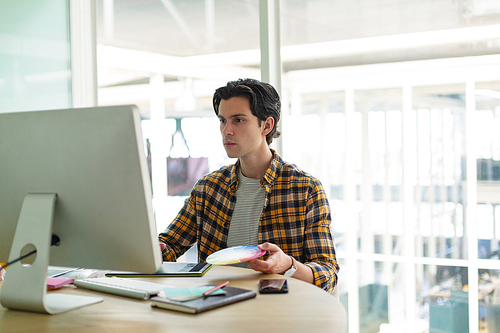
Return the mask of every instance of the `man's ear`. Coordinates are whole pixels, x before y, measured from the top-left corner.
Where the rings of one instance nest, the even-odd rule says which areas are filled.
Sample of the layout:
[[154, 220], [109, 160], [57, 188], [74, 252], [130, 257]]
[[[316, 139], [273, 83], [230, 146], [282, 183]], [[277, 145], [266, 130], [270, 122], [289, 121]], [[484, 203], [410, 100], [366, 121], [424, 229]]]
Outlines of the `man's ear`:
[[269, 117], [264, 121], [262, 122], [261, 126], [262, 134], [266, 135], [270, 133], [272, 130], [274, 126], [274, 119], [273, 117]]

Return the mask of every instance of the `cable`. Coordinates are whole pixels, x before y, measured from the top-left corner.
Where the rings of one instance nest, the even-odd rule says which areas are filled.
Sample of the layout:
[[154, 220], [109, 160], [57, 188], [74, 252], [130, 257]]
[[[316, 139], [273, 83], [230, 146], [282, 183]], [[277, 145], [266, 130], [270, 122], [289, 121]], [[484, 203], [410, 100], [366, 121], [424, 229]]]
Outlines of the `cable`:
[[37, 251], [36, 249], [24, 255], [5, 264], [4, 264], [0, 266], [4, 269], [8, 266], [17, 262], [23, 259], [36, 253]]
[[[36, 253], [37, 251], [36, 249], [18, 258], [6, 263], [0, 266], [4, 269], [8, 266], [26, 258]], [[60, 239], [57, 235], [53, 234], [52, 233], [51, 242], [51, 246], [59, 246], [60, 244]]]

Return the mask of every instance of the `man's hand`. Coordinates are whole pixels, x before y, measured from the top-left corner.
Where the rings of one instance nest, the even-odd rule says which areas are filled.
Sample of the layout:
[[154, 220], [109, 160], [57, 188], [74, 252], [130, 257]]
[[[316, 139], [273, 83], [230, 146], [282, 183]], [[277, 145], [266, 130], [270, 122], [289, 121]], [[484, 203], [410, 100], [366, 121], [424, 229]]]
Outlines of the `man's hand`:
[[277, 273], [279, 274], [284, 272], [289, 269], [292, 265], [292, 259], [281, 250], [277, 245], [267, 242], [265, 244], [258, 245], [259, 249], [267, 251], [269, 253], [269, 257], [265, 260], [255, 259], [248, 261], [248, 263], [253, 270], [259, 271], [265, 273]]

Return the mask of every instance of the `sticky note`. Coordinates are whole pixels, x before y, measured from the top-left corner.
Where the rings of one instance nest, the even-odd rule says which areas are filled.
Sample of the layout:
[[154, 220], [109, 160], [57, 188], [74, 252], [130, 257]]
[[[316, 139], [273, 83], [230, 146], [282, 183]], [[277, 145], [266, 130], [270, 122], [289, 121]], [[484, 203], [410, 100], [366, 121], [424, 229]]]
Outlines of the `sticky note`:
[[56, 289], [61, 287], [67, 284], [72, 284], [74, 281], [74, 279], [64, 278], [60, 278], [55, 277], [51, 278], [47, 278], [47, 287], [51, 289]]
[[[209, 286], [204, 286], [202, 287], [189, 287], [185, 288], [171, 287], [164, 288], [163, 292], [158, 295], [165, 298], [176, 299], [186, 299], [184, 300], [193, 299], [199, 297], [203, 297], [204, 292], [213, 288]], [[210, 294], [210, 296], [220, 295], [224, 295], [226, 291], [219, 289]]]

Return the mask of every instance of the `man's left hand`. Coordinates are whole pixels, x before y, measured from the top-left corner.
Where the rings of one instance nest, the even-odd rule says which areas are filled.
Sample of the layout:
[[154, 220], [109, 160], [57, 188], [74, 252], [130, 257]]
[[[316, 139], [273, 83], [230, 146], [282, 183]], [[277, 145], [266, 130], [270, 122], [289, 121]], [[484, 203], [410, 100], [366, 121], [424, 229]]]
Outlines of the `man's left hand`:
[[282, 273], [289, 269], [292, 265], [292, 259], [286, 254], [281, 250], [281, 248], [274, 244], [267, 242], [263, 244], [258, 245], [259, 249], [267, 251], [269, 253], [269, 257], [265, 260], [255, 259], [248, 261], [248, 263], [252, 269], [258, 271], [269, 274], [274, 273]]

